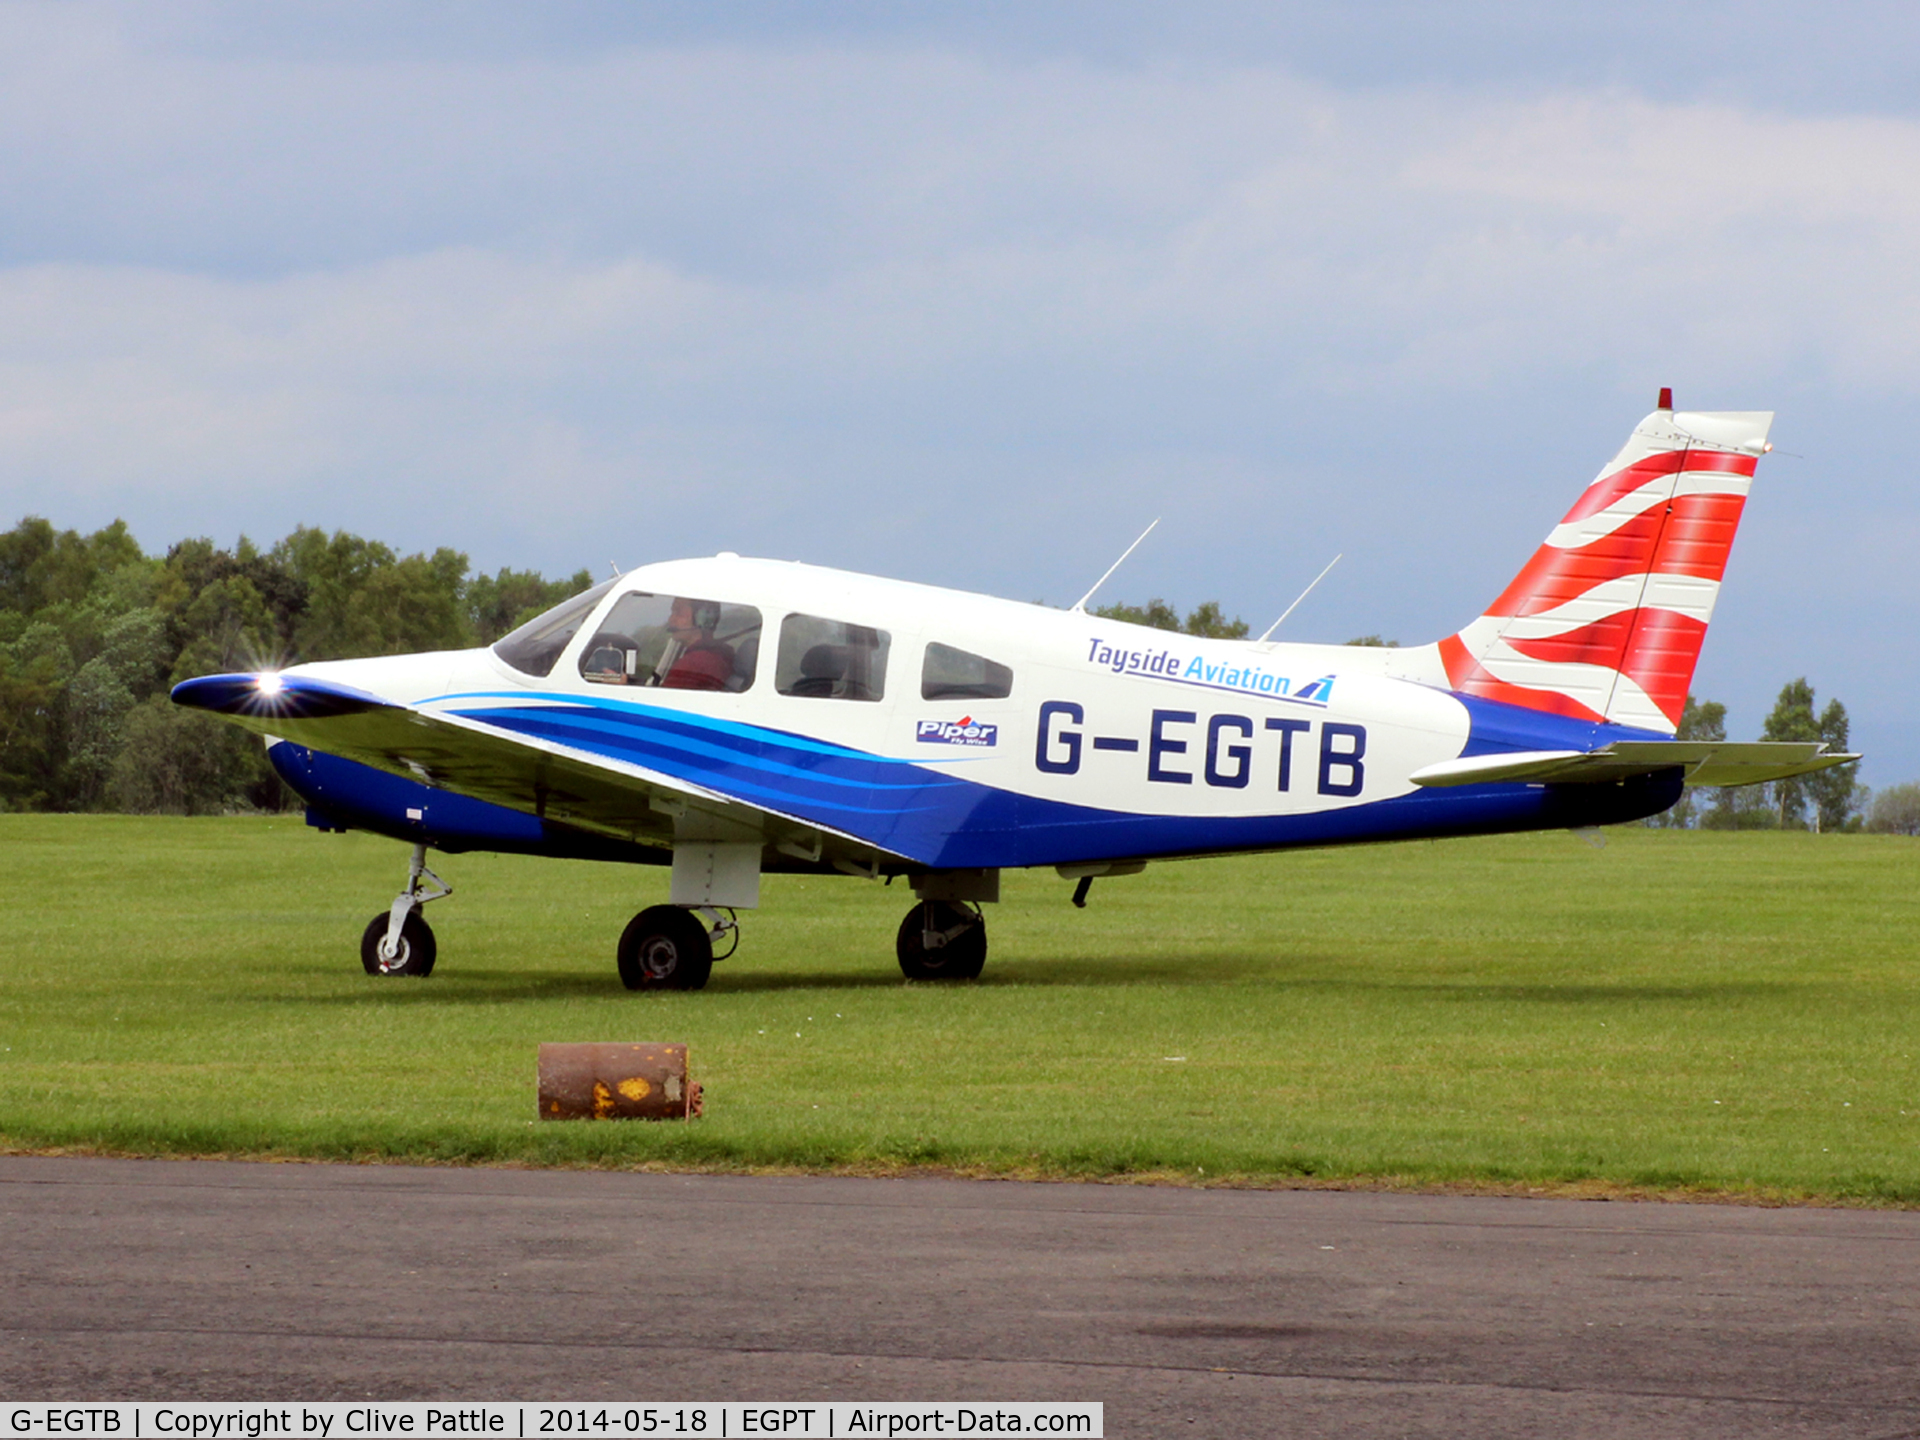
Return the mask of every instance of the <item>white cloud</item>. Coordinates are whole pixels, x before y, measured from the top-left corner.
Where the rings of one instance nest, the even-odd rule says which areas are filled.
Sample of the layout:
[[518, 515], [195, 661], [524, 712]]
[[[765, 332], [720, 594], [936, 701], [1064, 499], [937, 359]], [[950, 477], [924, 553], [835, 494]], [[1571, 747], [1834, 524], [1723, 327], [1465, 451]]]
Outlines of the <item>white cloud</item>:
[[[1128, 572], [1134, 587], [1275, 613], [1336, 548], [1351, 558], [1315, 601], [1330, 632], [1385, 629], [1412, 641], [1464, 619], [1512, 570], [1663, 382], [1693, 405], [1794, 405], [1781, 430], [1860, 469], [1818, 496], [1832, 549], [1790, 563], [1845, 574], [1844, 539], [1912, 521], [1900, 438], [1864, 438], [1837, 394], [1868, 398], [1904, 432], [1920, 394], [1920, 124], [1907, 118], [1773, 113], [1610, 89], [1521, 95], [1432, 86], [1341, 89], [1282, 69], [1218, 61], [1120, 65], [849, 44], [604, 49], [513, 59], [308, 60], [154, 51], [90, 17], [51, 7], [0, 12], [0, 504], [86, 525], [126, 512], [151, 545], [191, 532], [277, 534], [301, 520], [554, 569], [726, 546], [1070, 599], [1156, 510], [1175, 512]], [[1818, 595], [1756, 613], [1780, 646], [1847, 629]], [[1749, 523], [1764, 553], [1769, 497], [1767, 470]], [[1885, 603], [1912, 606], [1919, 582], [1899, 575]], [[1873, 674], [1863, 641], [1848, 673]]]

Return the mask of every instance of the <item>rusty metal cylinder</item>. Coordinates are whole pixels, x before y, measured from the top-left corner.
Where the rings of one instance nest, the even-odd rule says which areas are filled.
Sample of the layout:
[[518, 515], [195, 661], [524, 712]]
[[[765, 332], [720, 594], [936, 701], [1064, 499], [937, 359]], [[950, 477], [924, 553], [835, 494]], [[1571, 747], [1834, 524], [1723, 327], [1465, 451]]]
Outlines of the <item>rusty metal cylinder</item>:
[[541, 1119], [691, 1119], [702, 1114], [702, 1088], [688, 1077], [686, 1045], [677, 1043], [558, 1043], [540, 1045], [538, 1055], [538, 1106]]

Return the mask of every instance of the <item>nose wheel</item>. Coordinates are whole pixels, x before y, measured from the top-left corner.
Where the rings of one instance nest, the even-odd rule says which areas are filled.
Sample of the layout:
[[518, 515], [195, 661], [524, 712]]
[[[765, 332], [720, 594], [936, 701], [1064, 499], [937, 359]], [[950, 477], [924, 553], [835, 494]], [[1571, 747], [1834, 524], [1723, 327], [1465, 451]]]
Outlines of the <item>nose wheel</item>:
[[986, 929], [983, 916], [977, 906], [964, 902], [929, 900], [917, 904], [905, 915], [897, 935], [897, 955], [902, 972], [909, 980], [960, 980], [977, 978], [982, 971], [987, 952]]
[[425, 864], [425, 845], [413, 846], [407, 884], [388, 911], [371, 918], [363, 933], [360, 950], [363, 967], [368, 975], [425, 977], [432, 972], [437, 953], [435, 936], [419, 911], [424, 904], [451, 894], [451, 888]]
[[403, 922], [397, 945], [388, 950], [390, 914], [382, 911], [371, 919], [364, 932], [361, 943], [361, 958], [366, 974], [373, 975], [425, 977], [431, 973], [437, 954], [435, 937], [427, 923], [417, 912], [409, 914]]

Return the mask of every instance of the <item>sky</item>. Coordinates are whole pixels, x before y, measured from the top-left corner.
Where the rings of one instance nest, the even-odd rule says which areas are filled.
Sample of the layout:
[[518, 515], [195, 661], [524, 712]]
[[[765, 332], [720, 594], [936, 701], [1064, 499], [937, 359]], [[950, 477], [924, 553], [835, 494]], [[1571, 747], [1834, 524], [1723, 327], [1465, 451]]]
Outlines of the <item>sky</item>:
[[1099, 3], [620, 3], [0, 4], [0, 514], [88, 530], [122, 517], [151, 551], [192, 535], [272, 541], [301, 523], [555, 575], [730, 549], [1060, 604], [1072, 603], [1153, 518], [1162, 522], [1100, 598], [1220, 603], [1261, 631], [1337, 553], [1343, 560], [1287, 622], [1282, 639], [1431, 641], [1481, 612], [1668, 385], [1682, 408], [1778, 412], [1693, 688], [1728, 705], [1735, 738], [1755, 737], [1782, 684], [1799, 675], [1848, 706], [1869, 784], [1920, 779], [1920, 519], [1905, 441], [1920, 425], [1920, 11], [1896, 4]]

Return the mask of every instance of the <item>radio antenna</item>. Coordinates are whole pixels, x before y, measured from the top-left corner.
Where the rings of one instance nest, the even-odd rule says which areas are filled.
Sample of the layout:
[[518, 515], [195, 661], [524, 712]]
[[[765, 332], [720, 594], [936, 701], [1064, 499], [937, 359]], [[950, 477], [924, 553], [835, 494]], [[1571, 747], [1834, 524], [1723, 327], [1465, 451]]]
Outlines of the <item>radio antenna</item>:
[[1158, 516], [1122, 554], [1081, 598], [1070, 608], [1069, 613], [1083, 613], [1087, 603], [1106, 581], [1147, 537], [1160, 521]]
[[1264, 643], [1271, 635], [1325, 577], [1344, 556], [1338, 553], [1300, 595], [1258, 639], [1255, 643]]

